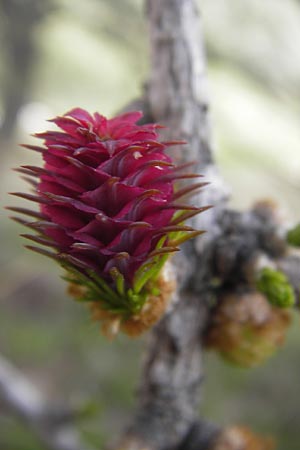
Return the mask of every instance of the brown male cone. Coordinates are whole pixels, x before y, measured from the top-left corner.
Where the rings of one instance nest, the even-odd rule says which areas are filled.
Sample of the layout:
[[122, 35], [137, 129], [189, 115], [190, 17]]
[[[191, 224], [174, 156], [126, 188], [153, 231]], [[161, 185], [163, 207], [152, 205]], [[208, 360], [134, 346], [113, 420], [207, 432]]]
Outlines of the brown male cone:
[[271, 305], [268, 301], [265, 296], [255, 291], [241, 293], [237, 292], [228, 293], [224, 295], [219, 299], [219, 303], [213, 314], [211, 322], [205, 337], [205, 343], [206, 347], [216, 350], [227, 360], [237, 365], [244, 367], [251, 367], [259, 365], [266, 359], [272, 355], [284, 342], [286, 331], [290, 323], [290, 314], [286, 311]]

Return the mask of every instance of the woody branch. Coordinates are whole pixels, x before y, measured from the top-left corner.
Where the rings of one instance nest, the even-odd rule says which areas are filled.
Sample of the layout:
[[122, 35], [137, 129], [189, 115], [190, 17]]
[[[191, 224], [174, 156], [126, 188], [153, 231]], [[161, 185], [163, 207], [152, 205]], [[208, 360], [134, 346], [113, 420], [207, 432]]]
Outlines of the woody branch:
[[167, 126], [165, 133], [167, 139], [184, 138], [189, 144], [177, 150], [176, 157], [180, 162], [197, 161], [198, 170], [210, 184], [198, 197], [200, 205], [214, 205], [213, 209], [193, 220], [194, 227], [206, 230], [205, 236], [186, 246], [182, 255], [173, 260], [174, 268], [177, 275], [179, 301], [171, 312], [155, 328], [149, 337], [144, 366], [142, 371], [135, 415], [118, 448], [123, 450], [208, 449], [221, 431], [198, 417], [197, 408], [200, 399], [203, 376], [202, 353], [202, 335], [208, 322], [210, 313], [208, 305], [212, 292], [212, 280], [219, 276], [221, 284], [226, 285], [230, 277], [231, 286], [249, 282], [257, 269], [257, 262], [264, 258], [286, 273], [295, 288], [300, 277], [300, 260], [298, 255], [289, 255], [280, 224], [267, 205], [245, 213], [241, 213], [227, 209], [227, 189], [222, 180], [214, 161], [210, 128], [209, 105], [209, 90], [207, 82], [204, 44], [200, 18], [194, 0], [149, 0], [146, 2], [150, 36], [151, 66], [146, 96], [141, 104], [151, 120]]

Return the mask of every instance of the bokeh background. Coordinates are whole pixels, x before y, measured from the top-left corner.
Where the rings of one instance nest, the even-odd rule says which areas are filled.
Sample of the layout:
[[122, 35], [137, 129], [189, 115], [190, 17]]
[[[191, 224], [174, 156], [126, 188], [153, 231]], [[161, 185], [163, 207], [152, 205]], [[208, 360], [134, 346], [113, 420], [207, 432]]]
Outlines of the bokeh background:
[[[16, 364], [38, 386], [53, 398], [64, 399], [80, 406], [87, 414], [78, 424], [86, 441], [100, 448], [102, 443], [121, 430], [133, 405], [141, 354], [142, 343], [119, 337], [115, 342], [106, 342], [83, 308], [67, 298], [59, 270], [45, 259], [24, 250], [18, 234], [25, 231], [10, 221], [3, 206], [21, 203], [5, 193], [25, 189], [24, 184], [10, 168], [24, 164], [37, 163], [38, 156], [17, 146], [19, 142], [32, 142], [31, 133], [44, 130], [49, 126], [45, 120], [78, 106], [110, 116], [141, 94], [149, 66], [147, 31], [142, 0], [0, 0], [0, 168], [1, 209], [0, 214], [0, 353]], [[300, 51], [300, 2], [296, 0], [200, 0], [205, 29], [216, 157], [224, 177], [232, 189], [232, 204], [244, 210], [259, 198], [273, 198], [277, 200], [286, 218], [292, 222], [300, 218], [299, 198], [300, 190]], [[207, 355], [206, 388], [201, 410], [209, 419], [225, 424], [235, 422], [246, 423], [261, 432], [276, 435], [279, 449], [299, 450], [300, 446], [300, 325], [299, 316], [295, 316], [285, 347], [262, 367], [246, 371], [228, 366], [214, 355]], [[43, 450], [40, 445], [22, 423], [8, 414], [0, 403], [0, 450]]]

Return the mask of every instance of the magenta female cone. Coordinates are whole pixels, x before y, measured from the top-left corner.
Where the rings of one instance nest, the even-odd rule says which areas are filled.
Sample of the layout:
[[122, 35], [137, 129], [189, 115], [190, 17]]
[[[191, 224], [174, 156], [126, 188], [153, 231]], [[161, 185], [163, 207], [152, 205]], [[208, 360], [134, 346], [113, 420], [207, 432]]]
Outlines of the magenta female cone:
[[27, 247], [57, 260], [66, 270], [71, 293], [82, 300], [91, 302], [94, 315], [103, 321], [117, 321], [120, 325], [142, 313], [149, 299], [155, 304], [155, 297], [160, 295], [159, 275], [168, 256], [177, 250], [180, 243], [201, 233], [183, 225], [184, 220], [206, 209], [179, 203], [179, 199], [206, 184], [196, 183], [179, 189], [175, 187], [177, 180], [199, 177], [183, 171], [188, 165], [175, 167], [170, 157], [165, 152], [167, 147], [179, 142], [159, 142], [156, 124], [139, 125], [135, 124], [143, 115], [139, 112], [130, 112], [109, 120], [97, 113], [93, 115], [77, 107], [65, 115], [52, 120], [62, 131], [49, 131], [35, 135], [44, 140], [44, 147], [25, 145], [25, 147], [42, 153], [44, 163], [43, 167], [23, 166], [18, 171], [26, 175], [34, 186], [34, 194], [17, 193], [13, 194], [40, 204], [39, 212], [18, 208], [9, 208], [15, 211], [33, 217], [33, 221], [17, 220], [35, 231], [34, 235], [22, 235], [41, 245]]

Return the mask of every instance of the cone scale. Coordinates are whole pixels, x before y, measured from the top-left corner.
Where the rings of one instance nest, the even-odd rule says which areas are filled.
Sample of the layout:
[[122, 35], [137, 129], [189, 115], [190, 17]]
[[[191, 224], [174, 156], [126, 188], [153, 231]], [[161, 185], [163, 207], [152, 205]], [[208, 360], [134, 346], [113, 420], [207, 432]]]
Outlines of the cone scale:
[[[199, 175], [186, 172], [188, 165], [175, 166], [165, 149], [182, 142], [161, 142], [157, 133], [158, 125], [154, 124], [139, 125], [135, 123], [143, 116], [140, 112], [129, 112], [109, 120], [97, 113], [90, 115], [87, 111], [77, 108], [60, 117], [51, 120], [61, 129], [34, 135], [43, 140], [43, 146], [23, 145], [28, 149], [41, 152], [43, 160], [43, 167], [25, 166], [17, 169], [33, 187], [33, 194], [18, 192], [13, 194], [38, 204], [39, 210], [13, 207], [9, 208], [27, 218], [14, 218], [19, 222], [33, 230], [33, 234], [22, 235], [35, 243], [28, 248], [58, 261], [65, 270], [70, 294], [81, 301], [89, 303], [94, 317], [100, 321], [105, 334], [110, 335], [121, 329], [131, 335], [139, 334], [156, 322], [166, 309], [167, 301], [175, 287], [175, 281], [167, 276], [166, 261], [171, 254], [179, 250], [178, 246], [183, 242], [202, 233], [183, 224], [185, 220], [207, 209], [191, 206], [182, 200], [206, 184], [197, 181]], [[184, 179], [191, 179], [190, 185], [177, 186]]]

